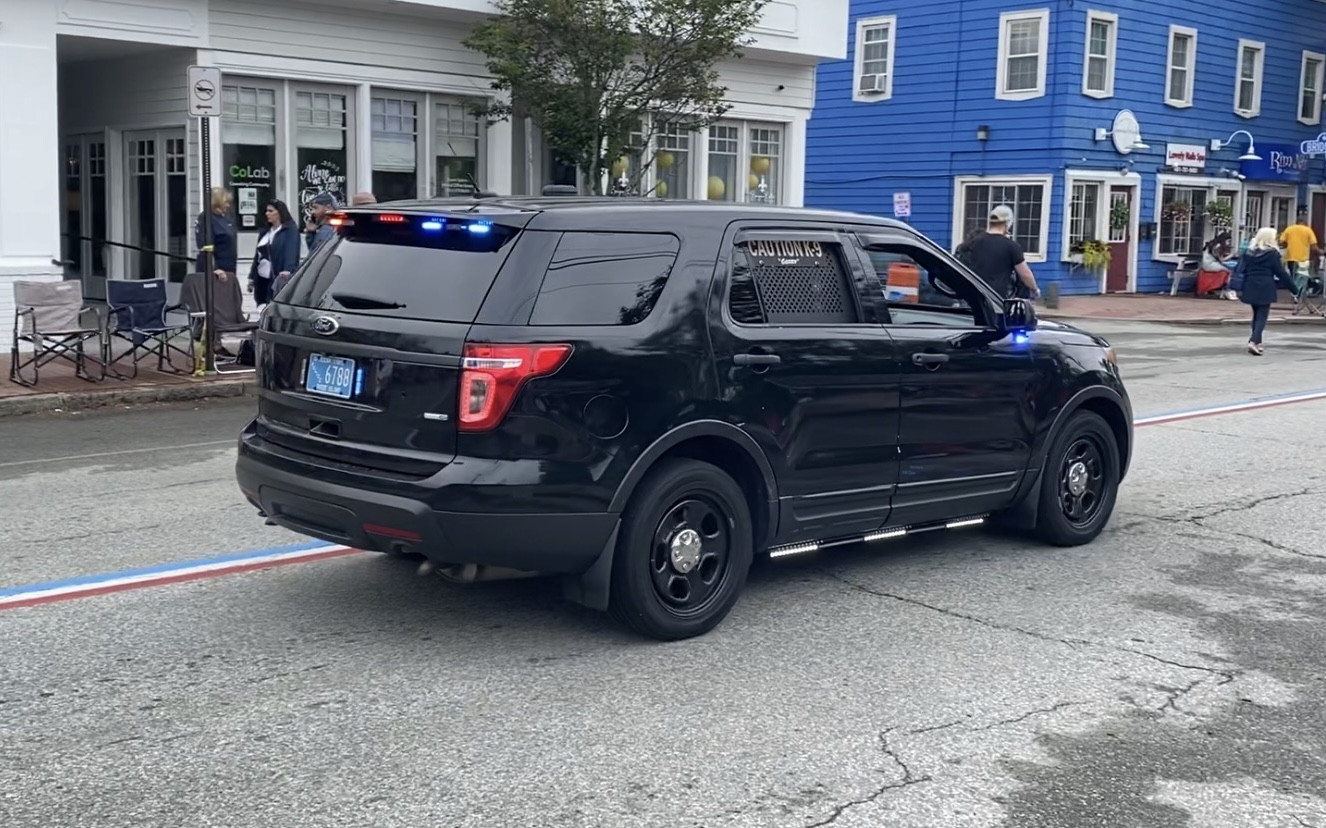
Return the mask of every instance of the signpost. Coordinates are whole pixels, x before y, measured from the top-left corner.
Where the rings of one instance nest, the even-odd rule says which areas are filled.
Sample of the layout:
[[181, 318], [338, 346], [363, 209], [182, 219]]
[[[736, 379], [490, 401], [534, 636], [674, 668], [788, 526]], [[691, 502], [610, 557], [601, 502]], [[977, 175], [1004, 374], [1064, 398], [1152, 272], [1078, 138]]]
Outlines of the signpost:
[[200, 129], [202, 188], [203, 207], [200, 219], [203, 231], [204, 273], [204, 325], [201, 345], [205, 353], [204, 370], [208, 373], [215, 373], [215, 355], [212, 345], [215, 320], [214, 315], [215, 273], [213, 243], [211, 193], [211, 120], [221, 114], [221, 75], [220, 68], [192, 65], [187, 70], [190, 115], [199, 119]]

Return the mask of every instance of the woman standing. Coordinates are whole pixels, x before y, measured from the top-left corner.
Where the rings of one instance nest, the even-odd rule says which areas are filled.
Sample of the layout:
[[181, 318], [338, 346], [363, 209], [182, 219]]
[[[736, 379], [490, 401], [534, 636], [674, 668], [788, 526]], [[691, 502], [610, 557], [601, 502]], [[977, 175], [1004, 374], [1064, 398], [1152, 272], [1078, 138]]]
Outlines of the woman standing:
[[224, 187], [213, 187], [211, 193], [211, 215], [200, 215], [195, 223], [195, 245], [198, 251], [196, 259], [197, 272], [206, 272], [205, 237], [203, 220], [211, 220], [213, 257], [213, 273], [221, 282], [234, 275], [237, 269], [238, 250], [236, 228], [229, 215], [232, 202], [229, 190]]
[[1241, 257], [1235, 275], [1242, 275], [1241, 300], [1252, 307], [1251, 337], [1246, 348], [1251, 355], [1263, 356], [1262, 338], [1272, 305], [1277, 297], [1277, 286], [1283, 286], [1292, 293], [1296, 293], [1295, 285], [1283, 262], [1278, 246], [1277, 234], [1274, 228], [1266, 227], [1257, 232]]
[[259, 240], [250, 274], [256, 305], [262, 306], [270, 302], [275, 292], [274, 284], [282, 284], [298, 268], [300, 249], [300, 235], [286, 204], [279, 200], [272, 200], [265, 206], [265, 217], [269, 228]]

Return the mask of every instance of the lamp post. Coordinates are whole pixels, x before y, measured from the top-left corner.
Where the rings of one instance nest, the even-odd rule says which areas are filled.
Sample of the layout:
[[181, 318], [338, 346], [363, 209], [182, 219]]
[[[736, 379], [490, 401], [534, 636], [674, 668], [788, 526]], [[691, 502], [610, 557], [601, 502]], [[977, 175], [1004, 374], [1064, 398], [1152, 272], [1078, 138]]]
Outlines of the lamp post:
[[1246, 130], [1235, 130], [1226, 140], [1212, 139], [1210, 143], [1210, 147], [1211, 151], [1220, 151], [1226, 148], [1233, 143], [1234, 139], [1240, 135], [1246, 136], [1248, 140], [1248, 150], [1237, 159], [1240, 161], [1259, 161], [1263, 159], [1255, 153], [1255, 142], [1253, 136]]

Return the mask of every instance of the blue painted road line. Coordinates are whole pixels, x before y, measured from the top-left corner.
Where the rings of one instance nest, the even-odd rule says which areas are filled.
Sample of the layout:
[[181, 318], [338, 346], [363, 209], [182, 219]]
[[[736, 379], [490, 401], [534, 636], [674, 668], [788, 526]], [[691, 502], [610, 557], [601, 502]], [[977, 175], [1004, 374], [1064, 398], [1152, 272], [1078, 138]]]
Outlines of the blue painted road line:
[[[254, 571], [281, 566], [362, 554], [362, 551], [318, 542], [312, 542], [217, 556], [0, 589], [0, 611], [118, 592]], [[1306, 391], [1254, 398], [1232, 403], [1169, 412], [1135, 419], [1135, 427], [1145, 427], [1326, 399], [1326, 388]]]

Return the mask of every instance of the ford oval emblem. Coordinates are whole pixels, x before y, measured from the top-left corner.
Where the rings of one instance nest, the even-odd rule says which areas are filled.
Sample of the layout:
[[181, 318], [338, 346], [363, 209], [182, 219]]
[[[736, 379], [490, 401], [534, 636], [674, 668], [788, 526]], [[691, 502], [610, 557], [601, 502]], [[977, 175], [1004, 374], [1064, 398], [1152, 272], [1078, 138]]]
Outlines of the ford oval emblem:
[[314, 332], [321, 335], [328, 336], [335, 334], [339, 330], [340, 324], [338, 320], [329, 316], [320, 316], [314, 320], [313, 325]]

